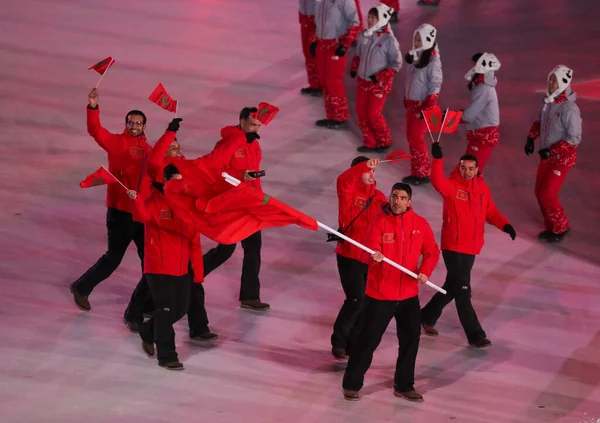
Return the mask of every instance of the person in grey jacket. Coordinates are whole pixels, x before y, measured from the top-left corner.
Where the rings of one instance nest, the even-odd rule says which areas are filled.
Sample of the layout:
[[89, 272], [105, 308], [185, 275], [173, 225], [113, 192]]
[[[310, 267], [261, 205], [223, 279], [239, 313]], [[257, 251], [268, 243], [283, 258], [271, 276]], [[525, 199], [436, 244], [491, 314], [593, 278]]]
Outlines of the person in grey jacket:
[[426, 23], [420, 26], [415, 30], [413, 38], [413, 49], [409, 51], [405, 58], [406, 63], [411, 65], [407, 71], [405, 87], [404, 105], [406, 109], [406, 132], [412, 157], [411, 164], [411, 174], [401, 180], [405, 183], [416, 185], [430, 182], [430, 171], [431, 165], [429, 160], [428, 149], [424, 139], [427, 127], [422, 115], [422, 111], [436, 106], [443, 79], [442, 67], [437, 46], [437, 29], [431, 25]]
[[471, 95], [471, 102], [463, 111], [461, 123], [467, 123], [467, 149], [465, 154], [471, 154], [478, 158], [479, 169], [481, 173], [488, 160], [494, 147], [498, 144], [499, 134], [499, 124], [500, 120], [498, 99], [496, 90], [497, 80], [495, 73], [502, 65], [495, 55], [488, 53], [477, 53], [472, 57], [473, 67], [465, 76]]
[[400, 69], [402, 65], [402, 58], [398, 43], [388, 25], [394, 10], [384, 4], [380, 4], [368, 11], [368, 29], [360, 34], [355, 55], [351, 64], [351, 77], [358, 77], [356, 105], [359, 126], [363, 135], [363, 141], [364, 145], [357, 148], [358, 152], [384, 152], [388, 150], [392, 140], [390, 132], [382, 112], [387, 96], [391, 92], [394, 76]]
[[535, 186], [535, 192], [544, 220], [545, 230], [539, 234], [539, 239], [551, 242], [560, 242], [570, 229], [569, 221], [558, 197], [558, 193], [566, 178], [569, 169], [575, 165], [577, 157], [577, 148], [581, 141], [582, 131], [582, 121], [580, 111], [576, 103], [576, 94], [570, 87], [573, 76], [573, 70], [563, 65], [558, 65], [549, 72], [548, 79], [548, 89], [539, 118], [533, 124], [530, 129], [525, 147], [525, 153], [530, 156], [535, 150], [535, 140], [539, 138], [540, 142], [539, 154], [541, 159], [538, 168]]
[[322, 89], [325, 104], [326, 118], [316, 121], [317, 126], [333, 129], [346, 128], [349, 115], [347, 100], [343, 80], [347, 58], [346, 54], [352, 43], [356, 38], [359, 31], [359, 19], [356, 5], [354, 0], [339, 0], [333, 1], [323, 0], [317, 2], [315, 8], [316, 40], [311, 45], [311, 54], [316, 57], [318, 74]]

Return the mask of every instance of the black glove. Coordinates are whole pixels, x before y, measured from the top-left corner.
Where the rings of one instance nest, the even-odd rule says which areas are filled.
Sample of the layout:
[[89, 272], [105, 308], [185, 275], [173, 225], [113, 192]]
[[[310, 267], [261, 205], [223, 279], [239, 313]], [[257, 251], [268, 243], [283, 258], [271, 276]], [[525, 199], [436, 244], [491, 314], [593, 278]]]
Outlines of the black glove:
[[377, 83], [378, 82], [376, 77], [375, 75], [371, 75], [369, 78], [373, 83]]
[[260, 137], [258, 133], [254, 132], [247, 132], [249, 133], [245, 133], [246, 139], [249, 144], [255, 140], [260, 139]]
[[336, 50], [335, 52], [336, 56], [340, 56], [341, 57], [345, 56], [348, 49], [344, 46], [343, 45], [339, 45]]
[[317, 42], [315, 41], [316, 42], [312, 42], [309, 48], [310, 52], [310, 54], [314, 57], [316, 57], [316, 54]]
[[535, 150], [534, 139], [530, 138], [527, 138], [527, 141], [524, 150], [526, 155], [530, 155], [534, 153]]
[[355, 71], [351, 71], [350, 74], [351, 78], [355, 78], [357, 76], [357, 72]]
[[180, 129], [180, 123], [182, 120], [182, 118], [174, 118], [169, 124], [167, 130], [167, 131], [176, 132]]
[[516, 237], [516, 232], [514, 228], [511, 224], [506, 224], [505, 226], [504, 224], [503, 231], [508, 234], [509, 234], [512, 240], [514, 241]]
[[437, 159], [441, 159], [443, 156], [442, 148], [441, 147], [439, 142], [436, 142], [432, 144], [432, 150], [431, 148], [432, 154], [432, 156]]
[[550, 158], [551, 154], [550, 149], [546, 148], [538, 151], [538, 153], [542, 159], [546, 160], [546, 159]]

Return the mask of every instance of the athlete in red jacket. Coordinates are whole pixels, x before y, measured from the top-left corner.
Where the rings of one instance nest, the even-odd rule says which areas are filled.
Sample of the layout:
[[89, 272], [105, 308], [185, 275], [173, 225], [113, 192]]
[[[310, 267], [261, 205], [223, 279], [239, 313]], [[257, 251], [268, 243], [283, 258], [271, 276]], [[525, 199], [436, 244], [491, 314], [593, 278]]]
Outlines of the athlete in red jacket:
[[[414, 390], [414, 373], [420, 335], [420, 308], [418, 296], [418, 282], [424, 283], [428, 280], [439, 260], [440, 251], [435, 241], [432, 229], [426, 220], [412, 211], [411, 206], [412, 189], [408, 184], [398, 183], [392, 187], [389, 203], [380, 207], [382, 211], [375, 220], [367, 233], [366, 246], [374, 251], [368, 273], [365, 304], [363, 313], [364, 323], [356, 343], [351, 346], [350, 357], [343, 381], [344, 397], [349, 400], [357, 400], [359, 396], [358, 391], [362, 388], [365, 374], [371, 364], [374, 352], [378, 346], [392, 318], [396, 320], [399, 349], [394, 380], [394, 394], [411, 401], [422, 401], [423, 397]], [[384, 256], [417, 274], [418, 280], [383, 262]], [[419, 260], [422, 256], [422, 261], [419, 266]]]
[[[143, 261], [144, 230], [142, 225], [132, 219], [132, 204], [121, 184], [109, 184], [107, 188], [107, 214], [108, 250], [92, 267], [70, 286], [76, 305], [83, 310], [87, 311], [91, 309], [88, 297], [96, 286], [111, 275], [121, 262], [128, 247], [132, 240], [136, 245], [139, 257]], [[131, 189], [139, 190], [145, 170], [145, 164], [147, 156], [151, 149], [146, 140], [144, 132], [146, 127], [146, 117], [141, 111], [135, 110], [128, 112], [125, 118], [125, 130], [120, 134], [111, 133], [100, 125], [98, 102], [99, 94], [95, 87], [88, 95], [89, 104], [87, 108], [87, 126], [88, 132], [93, 138], [107, 153], [110, 172], [115, 176], [126, 186]]]
[[[251, 115], [259, 110], [255, 107], [244, 107], [240, 113], [238, 125], [226, 127], [221, 130], [222, 139], [215, 146], [212, 152], [203, 157], [210, 159], [217, 166], [236, 178], [250, 184], [256, 189], [262, 191], [260, 179], [250, 176], [249, 172], [259, 171], [262, 154], [259, 142], [260, 137], [258, 132], [262, 125], [260, 121]], [[260, 285], [259, 276], [261, 261], [261, 247], [262, 243], [261, 230], [241, 241], [244, 254], [239, 299], [242, 308], [264, 311], [270, 308], [269, 304], [260, 301]], [[204, 255], [204, 276], [206, 276], [229, 259], [235, 250], [236, 244], [219, 244]]]
[[[163, 193], [163, 185], [153, 181], [149, 194], [143, 191], [139, 195], [134, 191], [129, 191], [130, 198], [135, 199], [135, 218], [145, 225], [145, 245], [144, 272], [155, 303], [155, 307], [152, 317], [140, 326], [140, 334], [144, 351], [150, 356], [154, 356], [154, 343], [157, 348], [157, 356], [159, 365], [170, 370], [183, 370], [183, 365], [179, 362], [175, 347], [175, 334], [172, 326], [187, 313], [190, 294], [190, 275], [188, 269], [190, 261], [193, 272], [194, 283], [201, 283], [203, 279], [203, 267], [200, 234], [189, 228], [171, 207]], [[164, 181], [181, 178], [175, 165], [168, 165], [164, 171]]]
[[422, 311], [422, 323], [426, 334], [434, 336], [438, 334], [434, 326], [446, 305], [454, 299], [458, 315], [470, 345], [478, 348], [485, 347], [491, 344], [480, 324], [471, 302], [471, 271], [476, 255], [480, 253], [484, 243], [485, 222], [490, 223], [510, 235], [513, 241], [516, 237], [516, 231], [506, 218], [499, 212], [492, 199], [490, 191], [483, 178], [479, 176], [477, 158], [468, 154], [461, 156], [458, 170], [452, 173], [449, 179], [443, 175], [443, 155], [439, 143], [434, 143], [432, 147], [433, 161], [432, 165], [431, 180], [434, 187], [443, 197], [442, 255], [447, 269], [447, 275], [443, 288], [447, 291], [446, 295], [436, 293]]
[[[385, 194], [376, 189], [375, 168], [382, 160], [359, 156], [353, 160], [350, 168], [337, 177], [337, 186], [339, 222], [339, 231], [358, 242], [364, 242], [365, 233], [381, 204], [386, 202]], [[346, 359], [346, 351], [348, 344], [353, 342], [360, 329], [361, 322], [357, 320], [364, 302], [366, 279], [368, 267], [362, 250], [347, 242], [339, 241], [336, 250], [338, 271], [346, 298], [335, 321], [331, 338], [332, 348], [332, 354], [339, 359]]]

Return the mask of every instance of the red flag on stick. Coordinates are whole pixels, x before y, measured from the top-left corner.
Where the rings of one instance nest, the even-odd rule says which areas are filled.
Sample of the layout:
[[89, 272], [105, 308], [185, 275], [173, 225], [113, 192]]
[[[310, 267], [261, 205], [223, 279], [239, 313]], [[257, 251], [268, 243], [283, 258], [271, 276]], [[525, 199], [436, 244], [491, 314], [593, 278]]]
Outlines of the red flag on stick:
[[448, 133], [455, 133], [458, 129], [458, 125], [460, 122], [462, 115], [463, 111], [455, 111], [449, 110], [446, 112], [444, 126], [441, 132]]
[[280, 109], [275, 106], [269, 104], [265, 102], [261, 102], [258, 106], [258, 111], [253, 113], [252, 117], [258, 120], [265, 126], [277, 115]]
[[109, 172], [102, 166], [90, 175], [89, 175], [79, 184], [81, 188], [85, 188], [114, 183], [120, 182]]
[[387, 162], [395, 162], [410, 159], [412, 158], [412, 156], [402, 150], [397, 150], [392, 152], [387, 155], [384, 161]]
[[110, 56], [105, 59], [97, 63], [88, 69], [89, 70], [93, 69], [101, 75], [105, 75], [104, 74], [115, 62], [116, 61]]
[[170, 97], [161, 83], [159, 83], [155, 89], [148, 98], [160, 107], [166, 110], [171, 112], [176, 113], [177, 107], [177, 101]]
[[436, 106], [422, 111], [424, 117], [427, 121], [430, 131], [438, 131], [442, 129], [442, 121], [443, 121], [441, 108], [438, 106]]

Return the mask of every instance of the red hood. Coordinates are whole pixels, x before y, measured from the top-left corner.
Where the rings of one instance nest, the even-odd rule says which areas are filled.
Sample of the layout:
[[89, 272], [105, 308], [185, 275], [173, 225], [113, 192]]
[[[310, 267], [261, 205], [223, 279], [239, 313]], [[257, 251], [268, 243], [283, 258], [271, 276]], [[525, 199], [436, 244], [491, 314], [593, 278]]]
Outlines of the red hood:
[[226, 126], [221, 129], [221, 137], [223, 138], [227, 138], [231, 136], [240, 134], [244, 134], [245, 133], [241, 129], [236, 126]]

